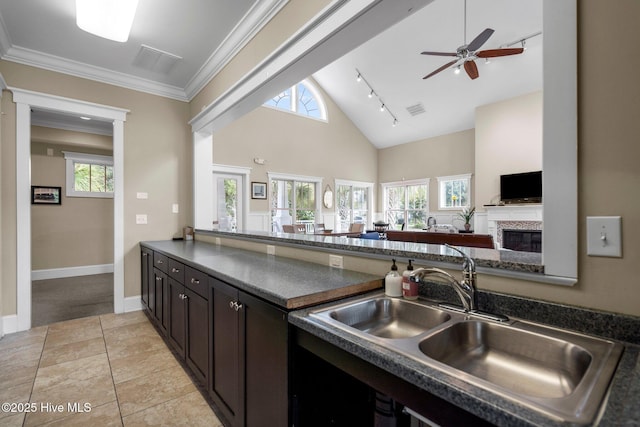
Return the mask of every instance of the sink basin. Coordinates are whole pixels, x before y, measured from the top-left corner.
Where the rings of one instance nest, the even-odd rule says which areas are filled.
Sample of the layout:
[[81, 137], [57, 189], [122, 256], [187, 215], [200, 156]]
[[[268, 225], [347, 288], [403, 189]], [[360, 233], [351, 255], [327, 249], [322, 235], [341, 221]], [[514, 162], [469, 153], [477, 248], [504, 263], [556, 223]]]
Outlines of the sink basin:
[[340, 323], [376, 337], [393, 339], [413, 337], [432, 329], [450, 319], [451, 315], [444, 311], [431, 306], [411, 302], [406, 300], [383, 297], [379, 297], [339, 307], [328, 311], [325, 315]]
[[416, 361], [425, 366], [489, 391], [532, 409], [546, 414], [556, 420], [578, 424], [591, 424], [597, 416], [624, 348], [622, 344], [553, 327], [516, 319], [498, 323], [474, 314], [451, 311], [425, 300], [411, 301], [390, 298], [378, 294], [312, 311], [309, 316], [323, 323], [338, 328]]
[[566, 341], [517, 329], [483, 321], [465, 321], [454, 324], [421, 341], [419, 345], [420, 351], [430, 358], [507, 389], [519, 394], [551, 399], [564, 397], [573, 393], [585, 374], [593, 359], [590, 353], [584, 348]]

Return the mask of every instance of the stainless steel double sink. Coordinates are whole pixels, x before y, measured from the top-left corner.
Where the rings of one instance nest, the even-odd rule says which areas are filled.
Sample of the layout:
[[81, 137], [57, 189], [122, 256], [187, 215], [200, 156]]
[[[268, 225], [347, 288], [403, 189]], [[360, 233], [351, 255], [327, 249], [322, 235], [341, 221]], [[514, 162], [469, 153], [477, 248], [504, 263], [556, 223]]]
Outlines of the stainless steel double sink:
[[596, 418], [623, 350], [620, 343], [516, 319], [500, 323], [447, 309], [425, 300], [410, 301], [378, 294], [312, 311], [309, 316], [319, 321], [341, 329], [411, 358], [416, 361], [563, 421], [581, 424], [591, 423]]

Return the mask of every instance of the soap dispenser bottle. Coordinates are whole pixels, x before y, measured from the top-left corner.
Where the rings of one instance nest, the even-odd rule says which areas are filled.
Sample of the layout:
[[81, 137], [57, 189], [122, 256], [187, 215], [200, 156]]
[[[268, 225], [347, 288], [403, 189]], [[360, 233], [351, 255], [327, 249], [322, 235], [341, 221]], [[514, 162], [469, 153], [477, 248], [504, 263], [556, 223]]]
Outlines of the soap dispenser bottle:
[[412, 264], [412, 260], [410, 260], [406, 270], [402, 273], [402, 293], [404, 298], [410, 300], [414, 300], [418, 298], [418, 284], [409, 280], [409, 276], [413, 273], [414, 268]]
[[385, 294], [390, 297], [402, 297], [402, 276], [398, 273], [398, 269], [395, 262], [395, 259], [392, 259], [393, 264], [390, 270], [385, 277]]

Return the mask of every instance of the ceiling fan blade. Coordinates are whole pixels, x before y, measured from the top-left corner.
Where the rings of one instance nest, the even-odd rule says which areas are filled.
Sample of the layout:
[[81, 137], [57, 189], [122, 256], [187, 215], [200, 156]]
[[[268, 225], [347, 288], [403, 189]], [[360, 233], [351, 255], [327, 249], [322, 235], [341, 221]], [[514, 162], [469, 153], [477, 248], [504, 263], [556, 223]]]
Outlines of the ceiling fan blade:
[[457, 62], [457, 60], [454, 60], [442, 66], [431, 73], [422, 78], [425, 79], [426, 79], [446, 69]]
[[489, 28], [486, 28], [483, 32], [478, 35], [475, 39], [468, 44], [467, 49], [470, 51], [475, 51], [481, 47], [491, 36], [494, 32], [494, 30]]
[[473, 60], [469, 60], [471, 61], [466, 61], [464, 64], [464, 68], [468, 75], [472, 80], [477, 78], [479, 77], [479, 73], [477, 67], [477, 66]]
[[476, 56], [480, 58], [488, 58], [506, 56], [524, 53], [524, 48], [505, 48], [503, 49], [492, 49], [480, 51], [476, 53]]
[[457, 53], [453, 52], [441, 52], [423, 51], [425, 52], [421, 52], [421, 54], [425, 55], [444, 56], [457, 56]]

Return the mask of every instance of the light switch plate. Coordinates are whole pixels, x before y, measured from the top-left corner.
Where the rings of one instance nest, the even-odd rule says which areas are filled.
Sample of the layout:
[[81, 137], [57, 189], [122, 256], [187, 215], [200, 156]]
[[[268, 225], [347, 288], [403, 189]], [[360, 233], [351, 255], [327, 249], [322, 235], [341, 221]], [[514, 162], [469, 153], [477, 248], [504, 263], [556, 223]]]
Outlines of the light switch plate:
[[175, 203], [173, 204], [172, 205], [172, 213], [179, 213], [179, 204]]
[[599, 216], [597, 217], [587, 217], [587, 254], [591, 256], [616, 257], [622, 257], [621, 226], [621, 216]]
[[136, 194], [136, 198], [139, 199], [148, 199], [148, 193], [144, 192], [137, 192]]
[[145, 214], [136, 214], [136, 224], [143, 225], [143, 224], [147, 224], [147, 215]]
[[266, 246], [267, 250], [267, 254], [270, 255], [275, 255], [275, 246], [273, 245], [268, 245]]

